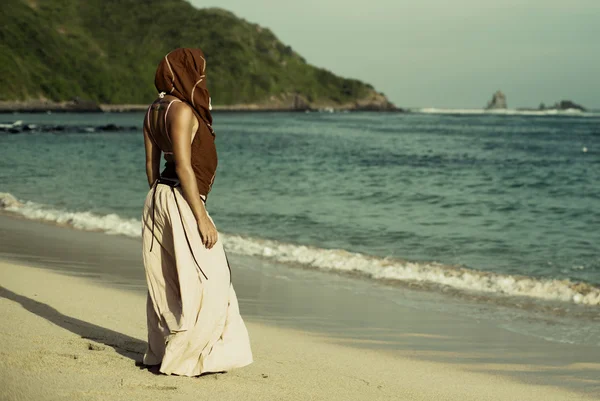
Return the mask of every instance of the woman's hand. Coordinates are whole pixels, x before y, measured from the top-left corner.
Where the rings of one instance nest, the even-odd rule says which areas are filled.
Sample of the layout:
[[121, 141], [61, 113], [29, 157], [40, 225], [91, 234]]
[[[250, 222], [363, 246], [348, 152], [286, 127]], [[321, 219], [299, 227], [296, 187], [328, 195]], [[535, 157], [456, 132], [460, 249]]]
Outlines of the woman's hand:
[[208, 249], [210, 249], [214, 246], [218, 239], [218, 233], [215, 226], [211, 220], [208, 216], [204, 216], [197, 220], [197, 223], [199, 231], [200, 232], [203, 245]]

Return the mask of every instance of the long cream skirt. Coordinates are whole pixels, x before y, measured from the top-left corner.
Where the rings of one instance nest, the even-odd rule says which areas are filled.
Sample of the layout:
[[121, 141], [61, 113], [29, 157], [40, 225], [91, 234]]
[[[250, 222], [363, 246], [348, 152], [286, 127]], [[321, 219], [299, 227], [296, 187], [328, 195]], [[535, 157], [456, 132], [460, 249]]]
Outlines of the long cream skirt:
[[220, 372], [248, 365], [253, 361], [247, 329], [239, 313], [238, 302], [231, 280], [230, 271], [221, 240], [217, 241], [210, 251], [203, 246], [195, 218], [187, 202], [182, 195], [181, 188], [157, 183], [149, 192], [144, 206], [142, 219], [143, 257], [148, 287], [147, 312], [148, 336], [148, 346], [143, 362], [148, 365], [160, 365], [160, 373], [193, 376], [208, 372]]

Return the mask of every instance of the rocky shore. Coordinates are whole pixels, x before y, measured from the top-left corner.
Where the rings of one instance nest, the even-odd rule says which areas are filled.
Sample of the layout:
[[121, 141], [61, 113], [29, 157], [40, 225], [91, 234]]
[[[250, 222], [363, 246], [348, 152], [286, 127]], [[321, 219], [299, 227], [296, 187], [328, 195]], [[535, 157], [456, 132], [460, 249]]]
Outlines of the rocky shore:
[[[295, 94], [282, 94], [278, 96], [272, 96], [264, 102], [251, 104], [219, 105], [212, 106], [214, 111], [233, 112], [271, 112], [278, 111], [282, 112], [297, 111], [363, 111], [386, 112], [403, 112], [407, 110], [395, 106], [382, 94], [373, 91], [368, 96], [353, 102], [343, 103], [335, 103], [328, 101], [319, 101], [311, 102], [303, 96]], [[98, 104], [92, 101], [77, 98], [70, 101], [60, 102], [54, 102], [46, 100], [12, 101], [0, 101], [0, 113], [33, 113], [76, 112], [139, 112], [147, 110], [148, 104]]]
[[52, 112], [101, 112], [103, 111], [100, 106], [95, 102], [78, 98], [75, 98], [69, 101], [57, 102], [41, 99], [43, 100], [11, 101], [0, 101], [0, 113], [12, 113], [16, 112], [27, 113]]

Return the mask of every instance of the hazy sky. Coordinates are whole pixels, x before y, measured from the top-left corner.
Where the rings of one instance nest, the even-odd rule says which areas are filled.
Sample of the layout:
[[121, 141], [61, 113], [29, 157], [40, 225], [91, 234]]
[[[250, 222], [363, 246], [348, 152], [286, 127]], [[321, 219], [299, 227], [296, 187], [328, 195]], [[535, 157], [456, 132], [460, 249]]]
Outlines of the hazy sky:
[[326, 68], [339, 75], [361, 79], [372, 84], [399, 106], [416, 107], [482, 107], [499, 88], [506, 94], [509, 107], [538, 106], [541, 101], [550, 104], [562, 99], [570, 99], [591, 108], [600, 108], [600, 0], [420, 0], [414, 1], [390, 0], [345, 1], [341, 0], [190, 0], [196, 7], [219, 7], [227, 9], [247, 20], [270, 28], [280, 40], [289, 45], [314, 65]]

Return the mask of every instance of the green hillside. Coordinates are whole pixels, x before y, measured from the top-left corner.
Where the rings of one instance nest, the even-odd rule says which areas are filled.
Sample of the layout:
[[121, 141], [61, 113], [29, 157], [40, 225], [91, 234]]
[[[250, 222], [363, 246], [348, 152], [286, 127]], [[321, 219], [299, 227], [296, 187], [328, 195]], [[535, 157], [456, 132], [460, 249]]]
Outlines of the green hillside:
[[0, 19], [0, 100], [30, 100], [44, 98], [56, 101], [69, 100], [76, 96], [110, 104], [147, 103], [157, 95], [152, 82], [157, 62], [169, 51], [178, 47], [201, 47], [207, 56], [208, 82], [215, 104], [226, 105], [270, 102], [299, 94], [309, 103], [338, 105], [378, 96], [371, 86], [356, 80], [340, 78], [328, 71], [310, 65], [288, 46], [280, 42], [270, 30], [248, 22], [222, 9], [198, 9], [182, 0], [2, 0]]

